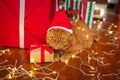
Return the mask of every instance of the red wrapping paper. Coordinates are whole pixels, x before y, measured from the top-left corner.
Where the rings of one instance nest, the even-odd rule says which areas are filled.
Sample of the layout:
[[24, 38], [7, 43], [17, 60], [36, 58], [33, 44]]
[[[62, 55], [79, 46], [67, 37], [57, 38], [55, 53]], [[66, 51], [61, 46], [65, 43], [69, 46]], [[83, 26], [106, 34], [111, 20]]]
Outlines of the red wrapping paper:
[[[25, 0], [25, 8], [24, 25], [24, 47], [22, 48], [29, 48], [31, 44], [33, 44], [35, 42], [41, 43], [45, 43], [46, 33], [48, 27], [50, 23], [50, 17], [52, 2], [54, 0]], [[0, 42], [0, 46], [7, 46], [20, 47], [20, 39], [19, 34], [20, 36], [19, 27], [20, 27], [19, 24], [19, 20], [20, 4], [20, 0], [0, 0], [0, 39], [1, 37]], [[52, 9], [53, 11], [53, 8]]]

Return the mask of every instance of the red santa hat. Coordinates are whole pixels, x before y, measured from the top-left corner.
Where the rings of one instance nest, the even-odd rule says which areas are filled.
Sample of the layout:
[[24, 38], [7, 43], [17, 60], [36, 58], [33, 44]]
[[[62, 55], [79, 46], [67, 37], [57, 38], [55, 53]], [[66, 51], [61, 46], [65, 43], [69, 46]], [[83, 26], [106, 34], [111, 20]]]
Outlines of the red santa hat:
[[48, 31], [52, 29], [57, 28], [65, 30], [71, 33], [72, 34], [73, 33], [72, 28], [72, 26], [68, 17], [65, 11], [57, 11], [54, 17], [53, 18], [53, 19], [48, 30]]

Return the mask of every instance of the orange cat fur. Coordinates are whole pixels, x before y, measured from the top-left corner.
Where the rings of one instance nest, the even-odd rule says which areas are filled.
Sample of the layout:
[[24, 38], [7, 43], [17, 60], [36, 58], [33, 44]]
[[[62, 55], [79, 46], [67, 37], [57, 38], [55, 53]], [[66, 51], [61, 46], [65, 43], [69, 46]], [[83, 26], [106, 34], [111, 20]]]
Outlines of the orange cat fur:
[[57, 60], [61, 59], [61, 61], [65, 61], [71, 58], [72, 55], [76, 55], [84, 50], [84, 49], [89, 48], [91, 47], [94, 40], [94, 35], [93, 33], [85, 23], [80, 20], [71, 20], [72, 28], [73, 32], [72, 34], [62, 29], [56, 28], [58, 29], [51, 29], [51, 30], [47, 32], [46, 39], [46, 43], [50, 46], [55, 50], [55, 60], [59, 61]]

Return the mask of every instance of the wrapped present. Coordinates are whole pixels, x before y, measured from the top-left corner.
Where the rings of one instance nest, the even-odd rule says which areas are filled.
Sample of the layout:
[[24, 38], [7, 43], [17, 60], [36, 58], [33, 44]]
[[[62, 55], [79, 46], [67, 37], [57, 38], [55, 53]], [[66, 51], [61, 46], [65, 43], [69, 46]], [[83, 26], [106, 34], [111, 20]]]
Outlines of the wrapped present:
[[68, 13], [69, 18], [78, 19], [83, 20], [91, 29], [92, 20], [93, 16], [93, 12], [95, 4], [95, 2], [94, 1], [84, 0], [86, 1], [82, 0], [65, 0], [64, 4], [64, 8]]
[[[68, 14], [70, 18], [72, 18], [79, 19], [79, 15], [78, 12], [80, 0], [66, 0], [65, 3], [65, 10], [69, 11], [73, 11], [72, 12], [71, 14]], [[76, 16], [73, 16], [74, 15]]]
[[54, 1], [52, 0], [0, 0], [0, 32], [0, 46], [10, 46], [24, 48], [29, 48], [31, 44], [35, 43], [33, 42], [45, 43], [46, 36], [46, 32], [48, 27], [50, 23], [50, 13], [54, 11], [51, 10], [52, 7], [50, 6], [53, 6], [51, 1]]
[[47, 46], [47, 45], [38, 44], [36, 45], [32, 45], [28, 51], [27, 54], [28, 55], [30, 56], [30, 63], [34, 63], [35, 61], [35, 63], [48, 62], [53, 62], [54, 57], [54, 53], [53, 49]]
[[89, 1], [82, 1], [81, 4], [80, 8], [81, 6], [81, 10], [80, 19], [84, 21], [85, 21], [86, 24], [91, 28], [92, 21], [93, 17], [93, 12], [95, 4], [95, 2]]

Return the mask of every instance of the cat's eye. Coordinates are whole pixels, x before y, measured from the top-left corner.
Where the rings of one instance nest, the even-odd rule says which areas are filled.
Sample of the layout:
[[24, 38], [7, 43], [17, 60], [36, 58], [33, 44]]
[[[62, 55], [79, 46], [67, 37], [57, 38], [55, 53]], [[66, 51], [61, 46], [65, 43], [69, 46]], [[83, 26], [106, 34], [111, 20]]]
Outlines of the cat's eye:
[[65, 41], [67, 40], [63, 37], [61, 37], [60, 40]]
[[54, 37], [52, 36], [50, 36], [50, 40], [54, 40]]

